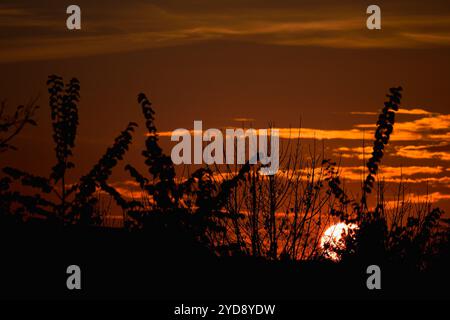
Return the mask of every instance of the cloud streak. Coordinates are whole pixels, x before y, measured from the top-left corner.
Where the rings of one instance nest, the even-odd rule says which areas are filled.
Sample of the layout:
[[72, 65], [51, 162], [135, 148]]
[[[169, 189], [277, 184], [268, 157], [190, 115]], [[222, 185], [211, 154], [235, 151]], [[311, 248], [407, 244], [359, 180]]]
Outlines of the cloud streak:
[[[398, 114], [415, 115], [427, 115], [432, 116], [430, 115], [434, 115], [437, 113], [433, 113], [424, 109], [418, 108], [409, 109], [405, 108], [401, 108], [403, 109], [399, 109], [396, 113]], [[350, 112], [350, 114], [357, 115], [375, 115], [379, 114], [379, 112], [375, 112], [357, 111], [352, 111], [354, 112]]]
[[396, 147], [395, 155], [401, 157], [412, 159], [437, 159], [445, 161], [450, 161], [450, 147], [447, 142], [443, 142], [437, 145], [422, 145], [400, 146]]
[[271, 6], [265, 6], [257, 2], [250, 6], [243, 6], [236, 3], [215, 1], [194, 12], [188, 1], [169, 5], [162, 2], [158, 4], [131, 0], [126, 7], [114, 5], [104, 6], [82, 1], [78, 4], [82, 7], [84, 23], [81, 31], [74, 36], [64, 29], [65, 13], [48, 6], [35, 7], [29, 0], [26, 5], [19, 6], [7, 2], [0, 6], [0, 26], [8, 30], [8, 34], [0, 43], [4, 49], [0, 54], [0, 62], [50, 59], [133, 51], [168, 46], [175, 46], [214, 40], [236, 41], [271, 45], [292, 46], [312, 46], [338, 48], [411, 48], [450, 45], [450, 14], [445, 12], [439, 14], [416, 16], [400, 11], [390, 15], [383, 22], [384, 29], [382, 34], [375, 37], [365, 29], [366, 14], [358, 8], [333, 4], [310, 6], [300, 3], [288, 6], [273, 2]]
[[[440, 142], [449, 137], [450, 131], [450, 114], [435, 114], [422, 109], [414, 109], [410, 110], [406, 110], [398, 114], [415, 115], [423, 115], [423, 117], [410, 121], [397, 122], [394, 126], [394, 133], [391, 137], [391, 141], [421, 141]], [[349, 129], [332, 129], [310, 128], [290, 128], [278, 127], [280, 139], [299, 139], [338, 140], [358, 140], [362, 141], [363, 138], [370, 141], [373, 136], [376, 125], [372, 124], [357, 124]], [[160, 136], [169, 137], [172, 135], [172, 131], [164, 131], [159, 133]], [[435, 154], [434, 157], [443, 158], [448, 157], [444, 154]], [[342, 149], [336, 151], [361, 151], [350, 149], [348, 150]], [[400, 151], [399, 155], [405, 153]], [[241, 120], [251, 120], [242, 118]], [[190, 133], [193, 134], [193, 129]]]

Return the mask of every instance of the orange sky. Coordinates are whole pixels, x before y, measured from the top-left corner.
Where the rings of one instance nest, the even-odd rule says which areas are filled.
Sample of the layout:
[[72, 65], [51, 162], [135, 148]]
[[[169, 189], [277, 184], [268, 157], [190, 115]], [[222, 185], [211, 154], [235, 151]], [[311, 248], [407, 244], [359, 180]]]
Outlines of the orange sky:
[[[125, 185], [128, 178], [121, 168], [129, 161], [138, 167], [142, 162], [139, 154], [144, 137], [143, 122], [135, 96], [144, 90], [154, 103], [159, 130], [169, 132], [177, 128], [192, 128], [193, 120], [202, 120], [207, 128], [239, 127], [243, 119], [251, 119], [254, 127], [261, 128], [273, 121], [278, 128], [297, 127], [301, 118], [304, 143], [309, 143], [311, 137], [324, 138], [328, 156], [337, 159], [341, 156], [350, 183], [358, 184], [363, 132], [368, 141], [388, 87], [402, 85], [404, 89], [403, 111], [399, 113], [387, 155], [383, 160], [382, 173], [393, 185], [402, 172], [412, 195], [423, 195], [427, 188], [439, 205], [450, 211], [450, 148], [449, 141], [450, 107], [450, 4], [446, 1], [378, 1], [382, 11], [382, 31], [370, 31], [365, 28], [367, 2], [345, 1], [196, 1], [94, 1], [77, 1], [82, 10], [82, 30], [74, 32], [65, 28], [67, 1], [6, 1], [0, 3], [0, 99], [6, 99], [10, 106], [24, 103], [39, 94], [38, 128], [28, 127], [16, 143], [19, 150], [2, 154], [2, 165], [11, 165], [45, 175], [49, 173], [54, 160], [45, 80], [49, 74], [58, 73], [68, 79], [75, 75], [81, 82], [80, 126], [74, 160], [77, 166], [71, 174], [74, 179], [89, 170], [117, 134], [130, 121], [137, 121], [141, 126], [126, 160], [116, 168], [113, 179], [118, 187]], [[162, 142], [169, 153], [168, 138]]]

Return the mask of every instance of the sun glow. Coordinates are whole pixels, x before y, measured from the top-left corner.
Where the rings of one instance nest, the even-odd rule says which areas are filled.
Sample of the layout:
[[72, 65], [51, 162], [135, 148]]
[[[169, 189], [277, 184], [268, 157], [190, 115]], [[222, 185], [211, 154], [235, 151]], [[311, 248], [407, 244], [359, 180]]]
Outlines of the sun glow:
[[355, 224], [338, 223], [331, 226], [326, 230], [321, 238], [320, 245], [324, 253], [324, 256], [332, 260], [336, 261], [340, 260], [340, 256], [338, 251], [345, 249], [344, 237], [349, 233], [349, 231], [357, 229], [359, 227]]

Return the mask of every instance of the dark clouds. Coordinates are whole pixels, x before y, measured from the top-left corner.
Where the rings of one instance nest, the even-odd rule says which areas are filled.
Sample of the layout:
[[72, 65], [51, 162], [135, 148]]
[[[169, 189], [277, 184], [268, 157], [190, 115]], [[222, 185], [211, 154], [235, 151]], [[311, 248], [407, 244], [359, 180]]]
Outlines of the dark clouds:
[[78, 1], [82, 10], [82, 31], [70, 32], [65, 29], [65, 9], [69, 2], [59, 1], [32, 2], [28, 1], [11, 2], [7, 1], [0, 4], [0, 44], [4, 48], [0, 53], [0, 62], [77, 57], [146, 49], [164, 46], [176, 46], [211, 40], [222, 40], [288, 46], [309, 46], [343, 48], [409, 48], [450, 45], [450, 10], [440, 1], [436, 1], [435, 6], [423, 5], [419, 2], [393, 1], [378, 3], [382, 9], [382, 31], [368, 31], [365, 26], [366, 2], [342, 1], [177, 1], [119, 1]]

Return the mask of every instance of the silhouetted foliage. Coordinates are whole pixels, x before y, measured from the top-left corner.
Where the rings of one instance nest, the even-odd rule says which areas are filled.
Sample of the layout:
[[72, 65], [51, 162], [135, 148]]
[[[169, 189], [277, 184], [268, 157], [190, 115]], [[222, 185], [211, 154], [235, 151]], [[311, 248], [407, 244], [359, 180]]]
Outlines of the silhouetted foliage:
[[388, 143], [394, 128], [395, 118], [395, 112], [399, 110], [399, 106], [401, 102], [401, 94], [402, 88], [400, 87], [390, 89], [390, 94], [387, 95], [390, 101], [385, 102], [382, 111], [379, 116], [377, 123], [377, 128], [375, 132], [375, 139], [373, 143], [373, 148], [372, 157], [368, 160], [367, 165], [369, 172], [363, 184], [363, 196], [361, 201], [361, 205], [366, 206], [366, 194], [371, 193], [375, 179], [375, 177], [384, 154], [384, 148]]
[[[142, 174], [129, 163], [124, 168], [137, 183], [142, 191], [139, 199], [131, 199], [124, 196], [108, 182], [113, 170], [129, 149], [137, 123], [129, 123], [90, 171], [74, 183], [68, 184], [65, 177], [68, 170], [75, 166], [70, 160], [73, 154], [78, 123], [78, 105], [80, 97], [80, 82], [74, 78], [65, 85], [61, 77], [52, 74], [47, 82], [55, 148], [56, 162], [47, 178], [9, 167], [3, 168], [4, 177], [0, 179], [0, 211], [22, 221], [33, 216], [65, 224], [102, 225], [102, 212], [99, 208], [99, 192], [112, 198], [124, 212], [124, 229], [132, 231], [140, 230], [161, 242], [192, 243], [204, 245], [218, 255], [250, 255], [272, 260], [320, 260], [327, 256], [326, 251], [334, 249], [343, 262], [354, 261], [365, 263], [372, 261], [406, 263], [412, 268], [426, 269], [444, 252], [448, 252], [449, 228], [441, 210], [427, 207], [417, 216], [398, 214], [398, 218], [388, 217], [384, 200], [384, 182], [375, 180], [395, 123], [395, 113], [400, 108], [402, 87], [391, 88], [377, 121], [372, 154], [366, 165], [368, 173], [362, 183], [361, 198], [358, 202], [345, 189], [338, 162], [316, 154], [316, 145], [305, 162], [301, 155], [299, 141], [293, 146], [290, 138], [281, 158], [280, 173], [272, 176], [262, 176], [259, 171], [260, 166], [247, 163], [223, 170], [218, 167], [205, 166], [184, 177], [177, 177], [174, 164], [160, 146], [152, 104], [144, 93], [139, 94], [137, 99], [144, 117], [147, 136], [142, 154], [148, 174]], [[10, 147], [9, 142], [27, 123], [34, 124], [32, 118], [34, 107], [20, 108], [14, 117], [1, 117], [0, 132], [8, 132], [12, 128], [17, 128], [6, 139], [0, 140], [0, 150]], [[319, 243], [325, 227], [337, 220], [359, 226], [350, 230], [341, 238], [344, 245], [333, 249], [327, 243], [321, 249]], [[12, 190], [15, 182], [38, 191], [36, 194], [24, 194]], [[377, 193], [376, 205], [372, 208], [368, 204], [368, 196]]]
[[[325, 160], [330, 172], [328, 179], [330, 190], [336, 197], [341, 205], [339, 209], [333, 209], [331, 213], [337, 216], [346, 223], [354, 223], [358, 225], [358, 229], [350, 230], [341, 240], [346, 243], [338, 251], [344, 260], [356, 260], [362, 263], [367, 263], [371, 261], [404, 263], [411, 268], [423, 268], [436, 252], [433, 253], [432, 244], [442, 239], [443, 235], [448, 235], [450, 231], [448, 227], [442, 232], [436, 232], [441, 226], [443, 211], [437, 208], [428, 208], [423, 218], [409, 216], [404, 225], [391, 217], [395, 221], [390, 228], [385, 210], [383, 182], [379, 182], [378, 191], [379, 197], [373, 211], [369, 210], [367, 203], [367, 195], [371, 193], [375, 186], [375, 177], [384, 154], [385, 147], [388, 143], [394, 128], [395, 118], [395, 113], [400, 108], [402, 87], [390, 88], [389, 100], [384, 103], [384, 107], [378, 118], [374, 139], [372, 157], [367, 161], [368, 174], [363, 183], [362, 190], [362, 197], [359, 203], [349, 198], [340, 185], [339, 177], [333, 167], [334, 163], [329, 160]], [[352, 207], [351, 214], [347, 212], [346, 207], [350, 203]]]
[[80, 96], [80, 86], [79, 81], [75, 78], [71, 79], [69, 83], [64, 87], [63, 78], [52, 74], [47, 81], [49, 95], [49, 104], [51, 111], [51, 115], [53, 130], [53, 137], [55, 144], [55, 149], [57, 161], [56, 165], [52, 169], [51, 177], [56, 182], [64, 177], [66, 169], [72, 168], [75, 165], [67, 159], [72, 155], [72, 149], [75, 145], [75, 141], [78, 123], [78, 110], [77, 106]]
[[39, 108], [35, 103], [36, 103], [35, 99], [25, 106], [23, 105], [18, 106], [16, 110], [13, 115], [6, 114], [6, 102], [1, 100], [0, 105], [0, 153], [12, 148], [14, 151], [16, 148], [11, 144], [13, 139], [22, 131], [24, 127], [28, 124], [35, 126], [36, 124], [35, 120], [33, 119], [35, 111]]
[[127, 151], [132, 140], [132, 133], [137, 124], [131, 122], [127, 127], [115, 140], [113, 146], [108, 148], [105, 153], [96, 165], [95, 165], [87, 175], [81, 177], [74, 200], [72, 205], [71, 216], [76, 217], [85, 224], [91, 224], [95, 221], [90, 221], [93, 216], [94, 207], [97, 202], [97, 197], [93, 197], [94, 192], [99, 188], [111, 195], [118, 204], [124, 208], [132, 207], [139, 204], [125, 200], [115, 189], [107, 184], [107, 180], [112, 173], [112, 169], [117, 165], [118, 161], [122, 160], [124, 155]]
[[[141, 93], [138, 98], [146, 122], [147, 136], [145, 148], [142, 152], [151, 178], [146, 178], [129, 163], [125, 168], [136, 181], [147, 196], [145, 203], [141, 203], [145, 208], [144, 210], [137, 208], [128, 211], [129, 215], [137, 222], [138, 226], [153, 230], [162, 226], [164, 231], [173, 230], [190, 234], [194, 238], [209, 246], [215, 246], [207, 236], [210, 231], [217, 232], [223, 232], [223, 228], [216, 221], [229, 217], [218, 213], [225, 207], [225, 201], [229, 196], [230, 190], [244, 179], [250, 168], [248, 164], [243, 167], [238, 175], [228, 180], [224, 180], [218, 187], [213, 180], [213, 173], [209, 167], [201, 168], [195, 171], [185, 182], [176, 183], [175, 169], [171, 158], [163, 153], [158, 141], [158, 137], [152, 105], [145, 95]], [[129, 208], [122, 206], [124, 210]]]
[[[48, 177], [37, 176], [11, 167], [4, 168], [3, 172], [11, 178], [6, 177], [1, 180], [2, 200], [2, 207], [8, 208], [7, 213], [19, 216], [32, 215], [36, 214], [52, 220], [67, 224], [77, 223], [88, 224], [96, 224], [100, 222], [95, 220], [94, 210], [98, 200], [94, 193], [100, 189], [109, 194], [122, 206], [131, 207], [138, 204], [124, 200], [113, 187], [108, 185], [107, 181], [118, 161], [122, 160], [132, 140], [132, 133], [137, 125], [132, 123], [116, 138], [112, 147], [108, 148], [103, 156], [87, 175], [83, 176], [78, 183], [67, 185], [65, 179], [67, 170], [73, 168], [74, 164], [68, 160], [75, 145], [78, 122], [78, 104], [80, 96], [80, 82], [73, 77], [65, 86], [62, 77], [52, 74], [47, 81], [53, 132], [53, 138], [55, 145], [56, 163]], [[40, 194], [30, 195], [23, 195], [17, 192], [10, 191], [11, 184], [14, 179], [25, 186], [40, 190], [44, 194], [53, 194], [45, 200]], [[31, 110], [24, 116], [25, 122], [30, 122]], [[58, 198], [59, 202], [54, 202], [54, 197]], [[61, 181], [60, 187], [56, 184]]]
[[[384, 103], [384, 107], [378, 118], [376, 132], [375, 130], [372, 156], [368, 161], [366, 165], [369, 172], [363, 183], [362, 190], [362, 197], [359, 203], [347, 196], [341, 186], [341, 182], [335, 167], [336, 163], [328, 159], [323, 160], [323, 164], [327, 166], [328, 175], [326, 179], [328, 182], [329, 190], [339, 201], [341, 205], [340, 209], [333, 209], [331, 213], [347, 223], [357, 223], [369, 215], [362, 216], [364, 210], [367, 210], [367, 194], [371, 193], [374, 186], [375, 177], [384, 154], [383, 150], [388, 143], [394, 128], [395, 118], [395, 111], [398, 111], [401, 101], [401, 87], [390, 88], [390, 93], [386, 96], [390, 99]], [[344, 209], [351, 204], [354, 215], [349, 215]]]

